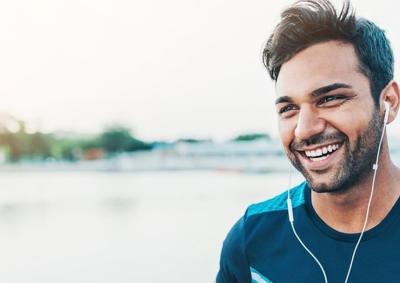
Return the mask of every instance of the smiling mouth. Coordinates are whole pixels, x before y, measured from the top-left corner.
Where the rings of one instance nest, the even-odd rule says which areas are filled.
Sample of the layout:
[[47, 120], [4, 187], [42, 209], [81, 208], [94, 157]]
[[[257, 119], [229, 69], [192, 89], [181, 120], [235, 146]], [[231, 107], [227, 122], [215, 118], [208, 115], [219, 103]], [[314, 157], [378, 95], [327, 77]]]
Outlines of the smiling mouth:
[[332, 144], [319, 147], [312, 150], [298, 151], [300, 152], [302, 156], [306, 158], [312, 162], [318, 162], [326, 159], [332, 154], [338, 150], [342, 145], [342, 143], [334, 143], [336, 144]]

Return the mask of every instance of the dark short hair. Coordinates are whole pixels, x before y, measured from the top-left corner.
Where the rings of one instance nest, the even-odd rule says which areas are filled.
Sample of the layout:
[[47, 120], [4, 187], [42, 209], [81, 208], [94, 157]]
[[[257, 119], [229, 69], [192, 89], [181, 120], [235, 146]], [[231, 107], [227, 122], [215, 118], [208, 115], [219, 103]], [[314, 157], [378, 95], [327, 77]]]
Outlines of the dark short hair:
[[267, 42], [263, 51], [263, 62], [272, 78], [275, 82], [278, 78], [281, 66], [299, 52], [314, 44], [332, 40], [337, 40], [346, 43], [352, 44], [358, 57], [360, 71], [369, 79], [371, 92], [376, 105], [379, 105], [379, 97], [382, 90], [393, 77], [394, 62], [392, 49], [389, 41], [385, 35], [385, 32], [372, 22], [366, 19], [356, 17], [349, 1], [345, 1], [339, 14], [329, 0], [303, 0], [296, 2], [281, 13], [281, 18]]

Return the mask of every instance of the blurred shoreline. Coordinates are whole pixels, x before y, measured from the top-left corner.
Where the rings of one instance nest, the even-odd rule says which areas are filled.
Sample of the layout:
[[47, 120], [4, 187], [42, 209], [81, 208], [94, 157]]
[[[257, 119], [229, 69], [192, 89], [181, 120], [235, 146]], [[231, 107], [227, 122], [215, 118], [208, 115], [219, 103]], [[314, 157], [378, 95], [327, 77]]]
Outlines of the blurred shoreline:
[[[139, 150], [131, 152], [118, 152], [107, 155], [98, 150], [90, 150], [91, 154], [79, 154], [79, 158], [69, 160], [50, 157], [45, 159], [25, 159], [15, 162], [10, 162], [4, 157], [0, 163], [0, 172], [15, 172], [44, 171], [53, 172], [68, 171], [75, 172], [84, 171], [107, 172], [147, 172], [170, 171], [225, 171], [243, 173], [271, 173], [288, 172], [291, 166], [282, 148], [280, 141], [262, 136], [251, 140], [234, 140], [222, 143], [215, 143], [211, 141], [200, 141], [184, 140], [172, 143], [159, 143], [148, 150]], [[400, 143], [392, 142], [390, 146], [392, 159], [396, 164], [400, 164]]]
[[235, 156], [215, 157], [207, 157], [201, 156], [197, 157], [179, 156], [160, 156], [148, 154], [125, 154], [109, 159], [89, 161], [68, 162], [62, 161], [33, 162], [5, 163], [0, 165], [0, 172], [25, 172], [46, 171], [50, 172], [71, 171], [87, 171], [110, 172], [146, 172], [169, 171], [223, 171], [243, 173], [261, 173], [284, 172], [289, 169], [289, 164], [287, 160], [284, 156], [247, 156], [239, 157]]

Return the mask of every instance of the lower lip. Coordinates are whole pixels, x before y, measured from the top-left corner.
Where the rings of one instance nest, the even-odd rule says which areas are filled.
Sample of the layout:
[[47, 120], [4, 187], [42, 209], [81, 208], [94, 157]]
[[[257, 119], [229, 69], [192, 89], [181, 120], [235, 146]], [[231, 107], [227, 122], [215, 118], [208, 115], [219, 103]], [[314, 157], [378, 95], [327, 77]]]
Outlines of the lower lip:
[[334, 159], [338, 156], [339, 152], [342, 148], [342, 145], [340, 145], [339, 149], [338, 149], [325, 158], [325, 159], [317, 161], [314, 161], [309, 158], [302, 155], [302, 157], [305, 161], [306, 165], [306, 168], [310, 170], [319, 171], [328, 169], [332, 164]]

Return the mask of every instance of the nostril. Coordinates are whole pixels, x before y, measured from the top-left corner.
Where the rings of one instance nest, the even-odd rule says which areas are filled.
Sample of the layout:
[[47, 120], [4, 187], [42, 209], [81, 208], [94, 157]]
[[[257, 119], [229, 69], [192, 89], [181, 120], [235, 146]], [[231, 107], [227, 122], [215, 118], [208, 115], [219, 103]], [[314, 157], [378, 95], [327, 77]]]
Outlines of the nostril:
[[319, 118], [315, 116], [308, 115], [308, 116], [307, 120], [306, 117], [299, 118], [298, 122], [295, 128], [294, 134], [298, 139], [302, 140], [306, 140], [313, 136], [317, 135], [325, 131], [326, 127], [326, 123], [324, 119]]

